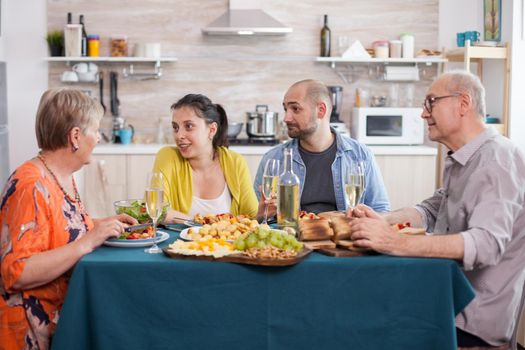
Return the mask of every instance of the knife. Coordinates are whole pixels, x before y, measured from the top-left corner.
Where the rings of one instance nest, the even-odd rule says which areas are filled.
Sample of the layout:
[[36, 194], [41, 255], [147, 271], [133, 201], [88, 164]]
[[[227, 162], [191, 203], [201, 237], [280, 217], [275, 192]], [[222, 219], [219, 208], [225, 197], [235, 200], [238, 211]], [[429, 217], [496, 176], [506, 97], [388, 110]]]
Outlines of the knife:
[[150, 223], [146, 223], [137, 225], [129, 226], [124, 229], [125, 232], [131, 232], [147, 228], [148, 227], [153, 225], [153, 223], [149, 222]]
[[99, 74], [99, 94], [100, 104], [102, 105], [105, 115], [106, 109], [106, 107], [104, 103], [104, 94], [103, 96], [104, 84], [103, 73], [102, 70]]
[[118, 98], [118, 73], [114, 72], [110, 72], [110, 103], [111, 111], [112, 115], [116, 117], [119, 116], [119, 112], [120, 102]]

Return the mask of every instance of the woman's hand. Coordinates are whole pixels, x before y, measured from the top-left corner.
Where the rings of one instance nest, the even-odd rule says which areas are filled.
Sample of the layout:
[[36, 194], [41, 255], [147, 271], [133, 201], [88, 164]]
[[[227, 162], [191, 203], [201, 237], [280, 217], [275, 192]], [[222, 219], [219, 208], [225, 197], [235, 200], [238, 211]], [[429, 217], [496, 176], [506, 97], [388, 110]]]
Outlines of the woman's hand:
[[271, 198], [266, 198], [264, 194], [260, 188], [261, 196], [259, 203], [257, 217], [259, 219], [264, 219], [265, 211], [267, 205], [268, 209], [268, 213], [267, 211], [268, 218], [270, 218], [276, 216], [277, 212], [277, 196], [276, 194], [272, 194]]
[[84, 236], [88, 243], [88, 247], [91, 251], [103, 244], [103, 242], [109, 238], [114, 237], [118, 238], [125, 228], [129, 226], [138, 224], [138, 222], [135, 218], [123, 213], [118, 215], [100, 219], [95, 219], [93, 229], [91, 230]]

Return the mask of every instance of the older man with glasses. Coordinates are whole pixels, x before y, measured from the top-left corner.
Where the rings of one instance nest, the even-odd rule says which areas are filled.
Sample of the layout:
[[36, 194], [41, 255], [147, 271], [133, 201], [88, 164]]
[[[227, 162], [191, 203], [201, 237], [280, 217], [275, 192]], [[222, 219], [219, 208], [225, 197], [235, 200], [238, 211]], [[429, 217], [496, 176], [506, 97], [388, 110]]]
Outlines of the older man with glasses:
[[[429, 138], [450, 148], [445, 161], [444, 187], [437, 190], [433, 196], [412, 208], [406, 208], [380, 215], [362, 204], [349, 213], [358, 219], [351, 222], [352, 238], [356, 246], [372, 249], [382, 253], [401, 256], [431, 257], [455, 259], [462, 264], [465, 274], [476, 291], [476, 297], [456, 318], [459, 348], [484, 348], [507, 349], [515, 327], [525, 278], [525, 158], [522, 152], [508, 139], [487, 128], [484, 122], [485, 110], [485, 90], [478, 78], [467, 71], [453, 71], [442, 75], [431, 85], [424, 103], [422, 118], [427, 122]], [[395, 233], [390, 224], [409, 221], [412, 225], [424, 228], [428, 234], [420, 236], [408, 236]]]

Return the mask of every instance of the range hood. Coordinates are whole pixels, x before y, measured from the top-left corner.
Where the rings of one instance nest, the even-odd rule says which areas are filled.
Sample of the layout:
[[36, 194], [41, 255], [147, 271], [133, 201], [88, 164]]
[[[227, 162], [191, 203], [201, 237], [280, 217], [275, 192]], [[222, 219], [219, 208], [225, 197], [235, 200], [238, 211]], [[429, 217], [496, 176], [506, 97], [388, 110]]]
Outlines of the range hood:
[[229, 0], [229, 10], [207, 26], [202, 29], [202, 33], [210, 35], [284, 35], [293, 31], [293, 29], [284, 25], [266, 13], [261, 8], [261, 2], [258, 0]]

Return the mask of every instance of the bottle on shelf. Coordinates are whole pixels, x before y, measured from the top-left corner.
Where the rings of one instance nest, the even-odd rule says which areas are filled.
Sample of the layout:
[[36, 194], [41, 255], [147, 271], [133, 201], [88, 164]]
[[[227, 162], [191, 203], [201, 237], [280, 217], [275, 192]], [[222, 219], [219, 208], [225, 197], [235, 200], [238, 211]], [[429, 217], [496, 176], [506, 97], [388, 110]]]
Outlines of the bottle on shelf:
[[84, 21], [84, 17], [85, 16], [81, 15], [79, 17], [79, 22], [82, 27], [81, 40], [81, 56], [85, 57], [88, 56], [88, 41], [87, 34], [85, 28]]
[[279, 180], [277, 215], [277, 221], [279, 226], [286, 227], [292, 227], [297, 229], [298, 227], [300, 200], [299, 185], [299, 178], [294, 174], [292, 165], [293, 161], [293, 154], [292, 149], [285, 148], [283, 151], [284, 155], [284, 172], [280, 175]]
[[320, 56], [323, 57], [330, 57], [331, 55], [331, 31], [329, 27], [328, 26], [328, 16], [324, 14], [324, 26], [322, 27], [320, 35], [321, 39], [321, 47]]

